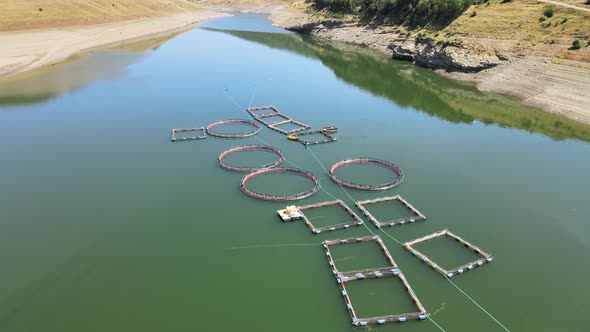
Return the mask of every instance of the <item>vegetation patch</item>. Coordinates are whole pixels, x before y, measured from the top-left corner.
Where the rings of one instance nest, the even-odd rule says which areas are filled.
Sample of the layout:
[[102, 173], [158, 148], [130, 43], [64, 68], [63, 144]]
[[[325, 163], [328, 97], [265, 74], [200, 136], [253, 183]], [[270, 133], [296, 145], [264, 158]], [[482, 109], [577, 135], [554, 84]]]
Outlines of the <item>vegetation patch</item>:
[[548, 6], [544, 8], [544, 13], [543, 13], [545, 17], [550, 18], [554, 16], [555, 12], [555, 8], [552, 6]]
[[325, 9], [331, 13], [356, 14], [366, 20], [378, 20], [392, 24], [402, 24], [410, 26], [423, 26], [427, 25], [438, 26], [444, 26], [458, 17], [473, 4], [479, 0], [311, 0], [316, 9]]
[[580, 49], [582, 47], [583, 43], [580, 39], [575, 39], [572, 43], [572, 49], [575, 50]]

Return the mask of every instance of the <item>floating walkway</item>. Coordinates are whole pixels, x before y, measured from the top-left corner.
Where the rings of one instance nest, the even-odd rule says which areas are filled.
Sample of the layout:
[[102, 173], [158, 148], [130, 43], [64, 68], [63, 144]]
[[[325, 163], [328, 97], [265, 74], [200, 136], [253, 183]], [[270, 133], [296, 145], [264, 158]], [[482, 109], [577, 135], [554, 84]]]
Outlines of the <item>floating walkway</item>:
[[[253, 118], [262, 123], [270, 129], [281, 133], [288, 136], [289, 139], [298, 141], [306, 146], [325, 143], [335, 142], [336, 138], [332, 134], [336, 132], [337, 128], [333, 126], [326, 127], [322, 129], [303, 132], [311, 128], [309, 125], [295, 120], [281, 112], [274, 106], [270, 106], [250, 107], [246, 110]], [[307, 140], [300, 137], [313, 134], [321, 135], [326, 138], [319, 140]], [[296, 126], [296, 128], [288, 130], [283, 127], [289, 125]]]
[[[226, 120], [218, 121], [208, 125], [206, 129], [208, 135], [220, 138], [246, 138], [258, 134], [262, 128], [255, 122], [250, 120], [240, 119], [233, 119], [231, 120]], [[240, 124], [252, 126], [255, 129], [251, 131], [243, 133], [221, 133], [213, 131], [213, 128], [224, 125], [233, 125], [236, 124]]]
[[[446, 229], [405, 243], [404, 247], [424, 262], [443, 275], [449, 278], [453, 277], [454, 275], [461, 274], [466, 271], [472, 270], [474, 268], [490, 262], [493, 260], [492, 255], [483, 251], [482, 249], [470, 243]], [[446, 270], [427, 256], [414, 248], [413, 246], [420, 243], [438, 238], [448, 236], [483, 257], [481, 258], [452, 269]]]
[[[294, 120], [288, 116], [282, 113], [274, 106], [261, 106], [259, 107], [250, 107], [246, 110], [253, 118], [267, 126], [268, 128], [286, 135], [291, 135], [310, 128], [310, 126], [301, 122]], [[289, 130], [280, 127], [290, 125], [288, 124], [294, 125], [299, 127]]]
[[273, 115], [280, 114], [282, 113], [275, 107], [271, 105], [271, 106], [250, 107], [246, 110], [250, 115], [256, 119], [269, 115]]
[[[240, 187], [243, 192], [247, 195], [258, 199], [270, 201], [290, 201], [303, 199], [311, 196], [317, 192], [320, 188], [319, 180], [311, 172], [296, 168], [269, 168], [256, 171], [245, 176], [242, 180]], [[291, 195], [268, 195], [255, 192], [247, 188], [247, 183], [255, 177], [268, 174], [273, 174], [276, 173], [287, 173], [299, 175], [309, 179], [314, 183], [314, 187], [311, 190]]]
[[[353, 159], [348, 159], [338, 162], [331, 167], [328, 175], [333, 181], [342, 186], [354, 189], [372, 191], [377, 191], [390, 189], [396, 187], [403, 182], [404, 176], [400, 168], [392, 163], [382, 160], [371, 158], [351, 158]], [[337, 169], [352, 164], [372, 164], [390, 169], [397, 174], [397, 178], [394, 181], [377, 185], [366, 185], [345, 181], [337, 177], [334, 173]]]
[[[332, 231], [340, 229], [346, 229], [353, 225], [359, 226], [363, 224], [363, 222], [356, 213], [355, 213], [347, 206], [340, 200], [331, 201], [297, 207], [300, 213], [302, 218], [309, 229], [315, 234], [317, 234], [328, 231]], [[348, 222], [336, 224], [331, 226], [319, 227], [314, 226], [307, 216], [305, 215], [303, 211], [318, 208], [327, 207], [330, 206], [338, 206], [342, 208], [351, 216], [353, 220]]]
[[[201, 127], [197, 128], [178, 128], [172, 129], [171, 142], [181, 141], [198, 140], [205, 139], [207, 138], [206, 129], [207, 128]], [[201, 132], [202, 134], [198, 136], [186, 137], [176, 137], [176, 134], [182, 132]]]
[[[375, 199], [362, 201], [357, 201], [356, 205], [367, 218], [378, 228], [389, 226], [402, 225], [408, 223], [413, 223], [417, 221], [425, 220], [427, 218], [423, 214], [399, 195], [379, 198]], [[382, 222], [378, 220], [367, 210], [366, 205], [375, 204], [385, 202], [390, 202], [392, 201], [398, 201], [402, 203], [414, 216], [401, 218]]]
[[[337, 240], [327, 240], [323, 242], [323, 247], [331, 269], [341, 289], [341, 292], [352, 320], [352, 324], [358, 326], [367, 326], [370, 324], [384, 324], [388, 322], [404, 322], [408, 320], [425, 320], [428, 316], [425, 308], [421, 303], [412, 289], [407, 280], [395, 262], [379, 236], [365, 236], [365, 237]], [[345, 285], [349, 282], [357, 282], [360, 280], [384, 277], [390, 277], [399, 279], [405, 287], [408, 295], [417, 308], [416, 312], [361, 318], [357, 316]], [[329, 246], [350, 244], [361, 242], [374, 242], [378, 244], [391, 266], [374, 269], [369, 269], [358, 271], [340, 272], [337, 268], [334, 260], [330, 251]]]
[[[222, 168], [237, 172], [252, 172], [263, 169], [271, 168], [275, 167], [279, 165], [283, 162], [285, 158], [282, 152], [274, 147], [261, 145], [249, 145], [245, 146], [239, 146], [231, 148], [221, 153], [217, 160], [217, 164]], [[256, 167], [242, 167], [226, 164], [223, 160], [230, 155], [237, 152], [241, 152], [243, 151], [268, 151], [276, 154], [279, 158], [275, 162]]]

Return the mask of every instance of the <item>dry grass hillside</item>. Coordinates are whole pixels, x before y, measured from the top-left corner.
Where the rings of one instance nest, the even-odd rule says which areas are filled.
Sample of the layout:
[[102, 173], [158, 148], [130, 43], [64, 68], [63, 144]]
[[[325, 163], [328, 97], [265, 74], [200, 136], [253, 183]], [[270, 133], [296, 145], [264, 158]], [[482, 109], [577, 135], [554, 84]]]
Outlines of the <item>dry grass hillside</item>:
[[[485, 48], [490, 48], [502, 51], [590, 62], [590, 12], [546, 4], [533, 0], [516, 0], [504, 3], [500, 0], [490, 0], [489, 2], [479, 5], [473, 6], [443, 30], [444, 34], [448, 34], [463, 37], [468, 44], [475, 44]], [[582, 44], [582, 48], [575, 50], [571, 48], [574, 39], [579, 39]], [[545, 16], [545, 10], [552, 7], [553, 14], [549, 17]], [[571, 0], [570, 3], [578, 5], [579, 0]]]
[[197, 6], [185, 0], [0, 0], [0, 31], [26, 30], [31, 29], [86, 25], [142, 18], [198, 10]]

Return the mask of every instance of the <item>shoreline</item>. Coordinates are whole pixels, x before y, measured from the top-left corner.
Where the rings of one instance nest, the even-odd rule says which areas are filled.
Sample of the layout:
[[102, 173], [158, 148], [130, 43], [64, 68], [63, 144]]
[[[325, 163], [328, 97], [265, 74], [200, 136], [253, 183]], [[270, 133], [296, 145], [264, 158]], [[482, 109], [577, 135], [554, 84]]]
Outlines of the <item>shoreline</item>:
[[205, 0], [195, 2], [201, 9], [192, 12], [84, 26], [0, 32], [0, 44], [8, 46], [0, 57], [0, 79], [63, 62], [73, 56], [98, 49], [121, 45], [172, 34], [191, 27], [205, 20], [230, 16], [229, 12], [254, 13], [267, 14], [274, 26], [328, 40], [336, 41], [363, 47], [376, 51], [389, 57], [410, 61], [417, 65], [429, 68], [444, 77], [473, 84], [479, 91], [508, 95], [518, 98], [523, 105], [536, 107], [544, 111], [560, 115], [590, 126], [590, 63], [556, 61], [550, 58], [530, 55], [498, 53], [471, 54], [471, 48], [442, 46], [433, 51], [431, 47], [413, 39], [403, 38], [395, 27], [383, 26], [372, 28], [353, 22], [335, 22], [305, 13], [302, 7], [296, 3], [267, 1], [234, 3], [229, 3], [224, 0]]
[[[451, 47], [442, 46], [437, 49], [413, 39], [403, 38], [396, 27], [382, 26], [371, 28], [357, 23], [327, 20], [323, 18], [313, 17], [302, 10], [286, 3], [274, 2], [228, 3], [223, 0], [205, 0], [197, 3], [202, 7], [213, 10], [268, 14], [274, 26], [323, 39], [341, 42], [371, 49], [387, 56], [412, 62], [418, 66], [427, 67], [443, 77], [473, 84], [479, 91], [512, 96], [518, 98], [523, 105], [535, 107], [547, 112], [556, 114], [586, 125], [590, 124], [590, 63], [552, 59], [548, 57], [488, 51], [478, 54], [469, 48]], [[460, 72], [457, 67], [465, 69]]]
[[175, 33], [191, 27], [205, 20], [228, 16], [228, 14], [207, 10], [200, 10], [188, 13], [183, 13], [93, 25], [34, 30], [25, 30], [0, 32], [0, 44], [6, 47], [0, 56], [0, 79], [16, 75], [21, 73], [62, 62], [73, 56], [98, 49], [127, 44]]
[[[442, 47], [444, 51], [438, 50], [423, 52], [419, 50], [421, 46], [416, 46], [417, 51], [408, 52], [408, 57], [396, 56], [395, 50], [403, 48], [410, 44], [412, 48], [421, 43], [401, 38], [387, 27], [369, 28], [355, 24], [348, 24], [331, 27], [322, 26], [303, 32], [299, 31], [302, 25], [285, 28], [319, 38], [346, 43], [371, 49], [392, 58], [411, 62], [418, 66], [425, 67], [446, 78], [473, 84], [479, 91], [507, 95], [518, 98], [523, 105], [535, 107], [547, 112], [553, 113], [590, 126], [590, 64], [570, 61], [565, 64], [557, 62], [550, 58], [530, 55], [524, 56], [514, 54], [502, 55], [502, 60], [494, 59], [489, 55], [472, 55], [470, 48]], [[462, 66], [463, 70], [457, 70], [457, 66]], [[430, 49], [430, 45], [423, 48]]]

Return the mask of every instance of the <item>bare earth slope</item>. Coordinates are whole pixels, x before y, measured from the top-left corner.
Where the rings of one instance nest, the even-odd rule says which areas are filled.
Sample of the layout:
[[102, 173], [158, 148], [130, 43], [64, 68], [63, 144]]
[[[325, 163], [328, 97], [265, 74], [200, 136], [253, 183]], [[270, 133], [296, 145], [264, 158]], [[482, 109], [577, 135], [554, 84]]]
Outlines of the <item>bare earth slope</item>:
[[9, 76], [25, 71], [60, 62], [78, 53], [91, 50], [95, 48], [127, 43], [172, 33], [184, 29], [197, 22], [211, 18], [224, 16], [225, 14], [204, 10], [184, 0], [46, 0], [34, 1], [0, 0], [0, 44], [2, 48], [0, 55], [0, 77]]
[[0, 31], [21, 30], [64, 27], [105, 23], [166, 15], [197, 10], [197, 6], [185, 0], [25, 0], [0, 0]]

